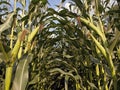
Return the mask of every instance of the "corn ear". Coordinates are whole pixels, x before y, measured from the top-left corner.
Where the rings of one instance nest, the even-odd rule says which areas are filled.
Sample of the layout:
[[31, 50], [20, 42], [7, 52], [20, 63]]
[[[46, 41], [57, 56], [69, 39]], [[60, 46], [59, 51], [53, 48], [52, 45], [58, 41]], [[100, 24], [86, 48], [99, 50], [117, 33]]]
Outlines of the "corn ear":
[[[20, 39], [19, 38], [18, 36], [18, 39], [11, 53], [12, 59], [11, 61], [13, 64], [18, 53], [21, 43]], [[21, 33], [19, 33], [19, 35], [20, 37]]]
[[31, 42], [34, 37], [38, 31], [39, 30], [39, 26], [38, 26], [29, 34], [28, 38], [28, 42]]
[[38, 32], [40, 27], [38, 26], [29, 34], [28, 39], [28, 41], [26, 46], [25, 49], [25, 53], [28, 51], [31, 46], [31, 41], [32, 41], [34, 37], [37, 33]]
[[24, 35], [25, 30], [23, 30], [23, 31], [19, 33], [17, 42], [16, 43], [11, 53], [11, 59], [9, 64], [8, 64], [6, 68], [6, 72], [5, 76], [6, 74], [5, 79], [5, 90], [10, 90], [11, 81], [12, 77], [13, 65], [15, 61], [19, 51], [21, 43], [24, 38], [25, 34]]
[[23, 47], [22, 48], [23, 44], [23, 43], [22, 41], [18, 54], [18, 59], [20, 59], [22, 55]]

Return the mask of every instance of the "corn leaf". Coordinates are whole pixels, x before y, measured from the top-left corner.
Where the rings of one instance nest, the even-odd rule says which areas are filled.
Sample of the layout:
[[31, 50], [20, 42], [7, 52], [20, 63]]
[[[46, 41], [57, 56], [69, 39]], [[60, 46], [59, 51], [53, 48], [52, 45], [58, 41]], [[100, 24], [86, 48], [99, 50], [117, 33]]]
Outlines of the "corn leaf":
[[29, 64], [31, 61], [33, 57], [33, 55], [31, 54], [27, 55], [26, 53], [20, 60], [17, 66], [17, 67], [14, 80], [13, 83], [12, 90], [25, 90], [26, 86], [28, 82], [28, 77], [29, 79], [28, 75], [29, 73], [28, 72]]
[[99, 89], [94, 85], [96, 84], [89, 82], [87, 79], [87, 83], [92, 87], [97, 90]]
[[88, 20], [84, 18], [81, 17], [80, 20], [82, 22], [92, 29], [94, 31], [101, 37], [104, 42], [106, 39], [104, 35], [99, 28], [92, 23]]
[[110, 48], [109, 48], [111, 52], [112, 52], [114, 48], [120, 37], [120, 31], [117, 30], [115, 36], [114, 41], [113, 39], [111, 46], [110, 44]]
[[1, 50], [0, 57], [0, 62], [1, 60], [7, 62], [8, 61], [8, 57], [7, 53], [6, 53], [1, 41], [0, 42], [0, 52]]
[[39, 77], [39, 74], [37, 74], [29, 83], [29, 85], [36, 84], [39, 80], [38, 81]]
[[99, 40], [94, 39], [96, 38], [91, 34], [90, 35], [98, 48], [105, 58], [107, 58], [107, 54], [104, 48], [98, 41]]
[[5, 23], [1, 25], [0, 26], [0, 33], [1, 33], [6, 30], [10, 28], [13, 20], [13, 17], [14, 13], [10, 13], [9, 15], [8, 13], [8, 17]]
[[118, 48], [117, 49], [117, 53], [119, 60], [120, 58], [120, 47]]

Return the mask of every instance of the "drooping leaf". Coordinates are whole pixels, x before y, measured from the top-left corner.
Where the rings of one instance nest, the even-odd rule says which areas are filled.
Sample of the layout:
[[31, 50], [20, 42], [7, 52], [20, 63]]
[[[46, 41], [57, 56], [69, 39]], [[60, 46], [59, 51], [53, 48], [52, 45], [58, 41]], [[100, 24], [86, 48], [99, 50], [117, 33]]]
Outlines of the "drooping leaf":
[[32, 0], [31, 2], [34, 4], [38, 4], [40, 0]]
[[39, 74], [35, 76], [32, 81], [29, 82], [29, 85], [37, 83], [39, 80], [38, 81], [39, 77]]
[[75, 57], [68, 54], [65, 54], [63, 51], [63, 57], [64, 57], [69, 59]]
[[3, 46], [1, 40], [0, 43], [0, 59], [3, 61], [8, 62], [8, 56]]
[[3, 55], [4, 54], [0, 53], [0, 65], [2, 63], [4, 59], [3, 60]]
[[81, 17], [80, 20], [82, 22], [85, 24], [87, 24], [85, 25], [89, 27], [93, 29], [92, 30], [96, 32], [103, 40], [104, 42], [105, 38], [103, 35], [103, 34], [100, 29], [88, 20], [84, 18]]
[[107, 56], [107, 54], [104, 47], [100, 44], [96, 38], [91, 34], [90, 35], [95, 43], [95, 44], [101, 52], [105, 58], [109, 58]]
[[42, 0], [42, 4], [45, 5], [49, 2], [46, 0]]
[[4, 61], [6, 60], [4, 55], [1, 51], [0, 53], [0, 64]]
[[118, 49], [117, 47], [117, 52], [119, 60], [120, 60], [120, 46]]
[[0, 8], [0, 11], [7, 11], [9, 9], [6, 7], [2, 8]]
[[70, 76], [74, 78], [74, 75], [70, 72], [66, 72], [59, 68], [52, 68], [54, 69], [48, 71], [51, 73], [51, 74], [55, 72], [58, 72], [64, 75], [66, 75]]
[[29, 64], [33, 58], [33, 55], [31, 54], [27, 55], [26, 53], [19, 61], [19, 63], [18, 63], [15, 75], [13, 83], [12, 90], [25, 90], [26, 86], [28, 82], [29, 76], [28, 78], [29, 72], [28, 73]]
[[95, 84], [88, 81], [87, 82], [88, 84], [95, 89], [98, 90], [98, 89], [95, 85]]
[[[80, 10], [83, 10], [84, 6], [82, 1], [80, 0], [71, 0], [74, 1], [77, 6], [78, 6]], [[82, 7], [82, 8], [81, 9], [81, 7]]]
[[65, 84], [65, 90], [68, 90], [68, 84], [69, 76], [67, 74], [65, 77], [65, 82], [64, 80]]
[[9, 2], [5, 1], [0, 1], [0, 5], [5, 4], [11, 6], [11, 4]]
[[111, 44], [109, 48], [111, 52], [112, 52], [114, 48], [120, 37], [120, 31], [117, 30], [115, 36], [115, 37]]
[[13, 19], [14, 12], [13, 12], [9, 14], [8, 13], [8, 17], [5, 23], [1, 25], [0, 26], [0, 33], [1, 33], [6, 30], [10, 28], [12, 23]]

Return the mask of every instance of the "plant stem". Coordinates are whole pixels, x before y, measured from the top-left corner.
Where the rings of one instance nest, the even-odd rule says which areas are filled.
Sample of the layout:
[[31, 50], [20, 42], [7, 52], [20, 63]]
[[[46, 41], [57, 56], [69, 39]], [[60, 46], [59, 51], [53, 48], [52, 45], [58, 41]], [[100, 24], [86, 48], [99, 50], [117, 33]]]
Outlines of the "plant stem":
[[13, 25], [11, 32], [10, 39], [11, 37], [10, 45], [11, 50], [13, 47], [13, 37], [14, 27]]
[[108, 54], [108, 61], [107, 59], [108, 63], [109, 67], [110, 67], [111, 73], [113, 80], [114, 86], [114, 90], [117, 90], [117, 81], [116, 72], [112, 59], [110, 54]]
[[[11, 36], [10, 45], [11, 50], [13, 47], [13, 36], [14, 28], [14, 24], [12, 27], [10, 38]], [[16, 0], [14, 0], [14, 13], [16, 13]], [[14, 23], [14, 20], [13, 21]]]
[[5, 81], [5, 90], [10, 90], [11, 81], [12, 77], [12, 72], [13, 68], [14, 67], [10, 66], [6, 68]]
[[105, 90], [108, 90], [108, 87], [106, 77], [106, 72], [104, 72], [104, 84]]
[[81, 17], [80, 19], [82, 23], [83, 22], [85, 24], [98, 34], [101, 38], [104, 43], [106, 39], [101, 30], [91, 22], [90, 21], [86, 19]]
[[39, 30], [39, 26], [38, 26], [29, 34], [28, 39], [28, 41], [26, 47], [25, 48], [25, 52], [23, 53], [26, 53], [29, 49], [31, 45], [31, 41], [32, 41], [34, 37], [37, 33]]
[[24, 36], [24, 32], [26, 31], [21, 32], [19, 33], [18, 40], [17, 40], [15, 45], [13, 49], [12, 48], [11, 56], [11, 60], [10, 58], [9, 64], [7, 64], [5, 78], [5, 90], [10, 90], [11, 80], [12, 80], [12, 76], [13, 72], [12, 74], [13, 68], [13, 66], [17, 57], [20, 47], [22, 40]]
[[68, 90], [68, 82], [69, 76], [65, 76], [65, 90]]

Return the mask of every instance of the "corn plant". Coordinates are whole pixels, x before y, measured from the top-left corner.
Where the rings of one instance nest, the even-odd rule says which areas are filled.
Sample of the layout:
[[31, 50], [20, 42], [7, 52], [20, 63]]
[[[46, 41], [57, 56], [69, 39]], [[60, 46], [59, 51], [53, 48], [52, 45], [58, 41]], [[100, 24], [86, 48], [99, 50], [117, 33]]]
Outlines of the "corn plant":
[[[0, 0], [0, 10], [2, 11], [0, 15], [1, 20], [0, 23], [0, 73], [1, 71], [0, 78], [0, 90], [119, 90], [119, 81], [120, 83], [119, 77], [120, 77], [119, 73], [120, 61], [119, 63], [120, 57], [120, 45], [119, 14], [119, 7], [118, 2], [111, 4], [109, 0], [71, 0], [70, 3], [69, 9], [63, 7], [65, 0], [61, 0], [61, 2], [58, 6], [59, 10], [57, 11], [52, 8], [48, 7], [49, 4], [47, 0], [31, 0], [26, 2], [26, 0], [14, 0], [14, 5], [8, 2], [13, 0], [4, 1]], [[19, 8], [18, 4], [22, 5]]]
[[[3, 15], [5, 14], [5, 16], [1, 18], [5, 18], [5, 22], [0, 26], [1, 27], [0, 31], [1, 37], [0, 45], [1, 55], [1, 62], [4, 62], [6, 70], [4, 71], [5, 75], [5, 80], [3, 81], [4, 83], [3, 85], [5, 90], [11, 90], [9, 89], [16, 90], [22, 90], [26, 88], [29, 77], [28, 68], [29, 70], [29, 64], [34, 58], [33, 59], [34, 55], [30, 52], [34, 49], [34, 44], [35, 40], [34, 39], [35, 35], [43, 29], [45, 23], [41, 22], [41, 21], [40, 17], [43, 17], [44, 13], [45, 12], [41, 10], [40, 12], [39, 9], [40, 8], [48, 9], [45, 6], [47, 2], [48, 1], [41, 2], [43, 1], [34, 1], [34, 0], [29, 3], [29, 7], [28, 11], [25, 10], [26, 6], [26, 1], [18, 0], [14, 0], [14, 7], [12, 12], [7, 11], [6, 9], [8, 9], [13, 6], [7, 1], [1, 1], [1, 4], [8, 4], [5, 6], [6, 7], [0, 10], [3, 10]], [[17, 2], [19, 2], [22, 6], [22, 8], [17, 7]], [[9, 50], [7, 52], [5, 49], [7, 46]], [[34, 21], [39, 18], [40, 20], [38, 21]], [[2, 43], [6, 43], [6, 46], [2, 46], [5, 45]], [[22, 12], [22, 14], [19, 14], [19, 12]], [[6, 11], [4, 11], [5, 8]], [[35, 13], [38, 12], [39, 11], [39, 13]], [[27, 14], [25, 13], [26, 11], [27, 13]], [[4, 5], [2, 6], [4, 7]], [[6, 17], [7, 15], [7, 19]], [[34, 22], [34, 26], [33, 24]], [[6, 14], [7, 13], [9, 14]]]

